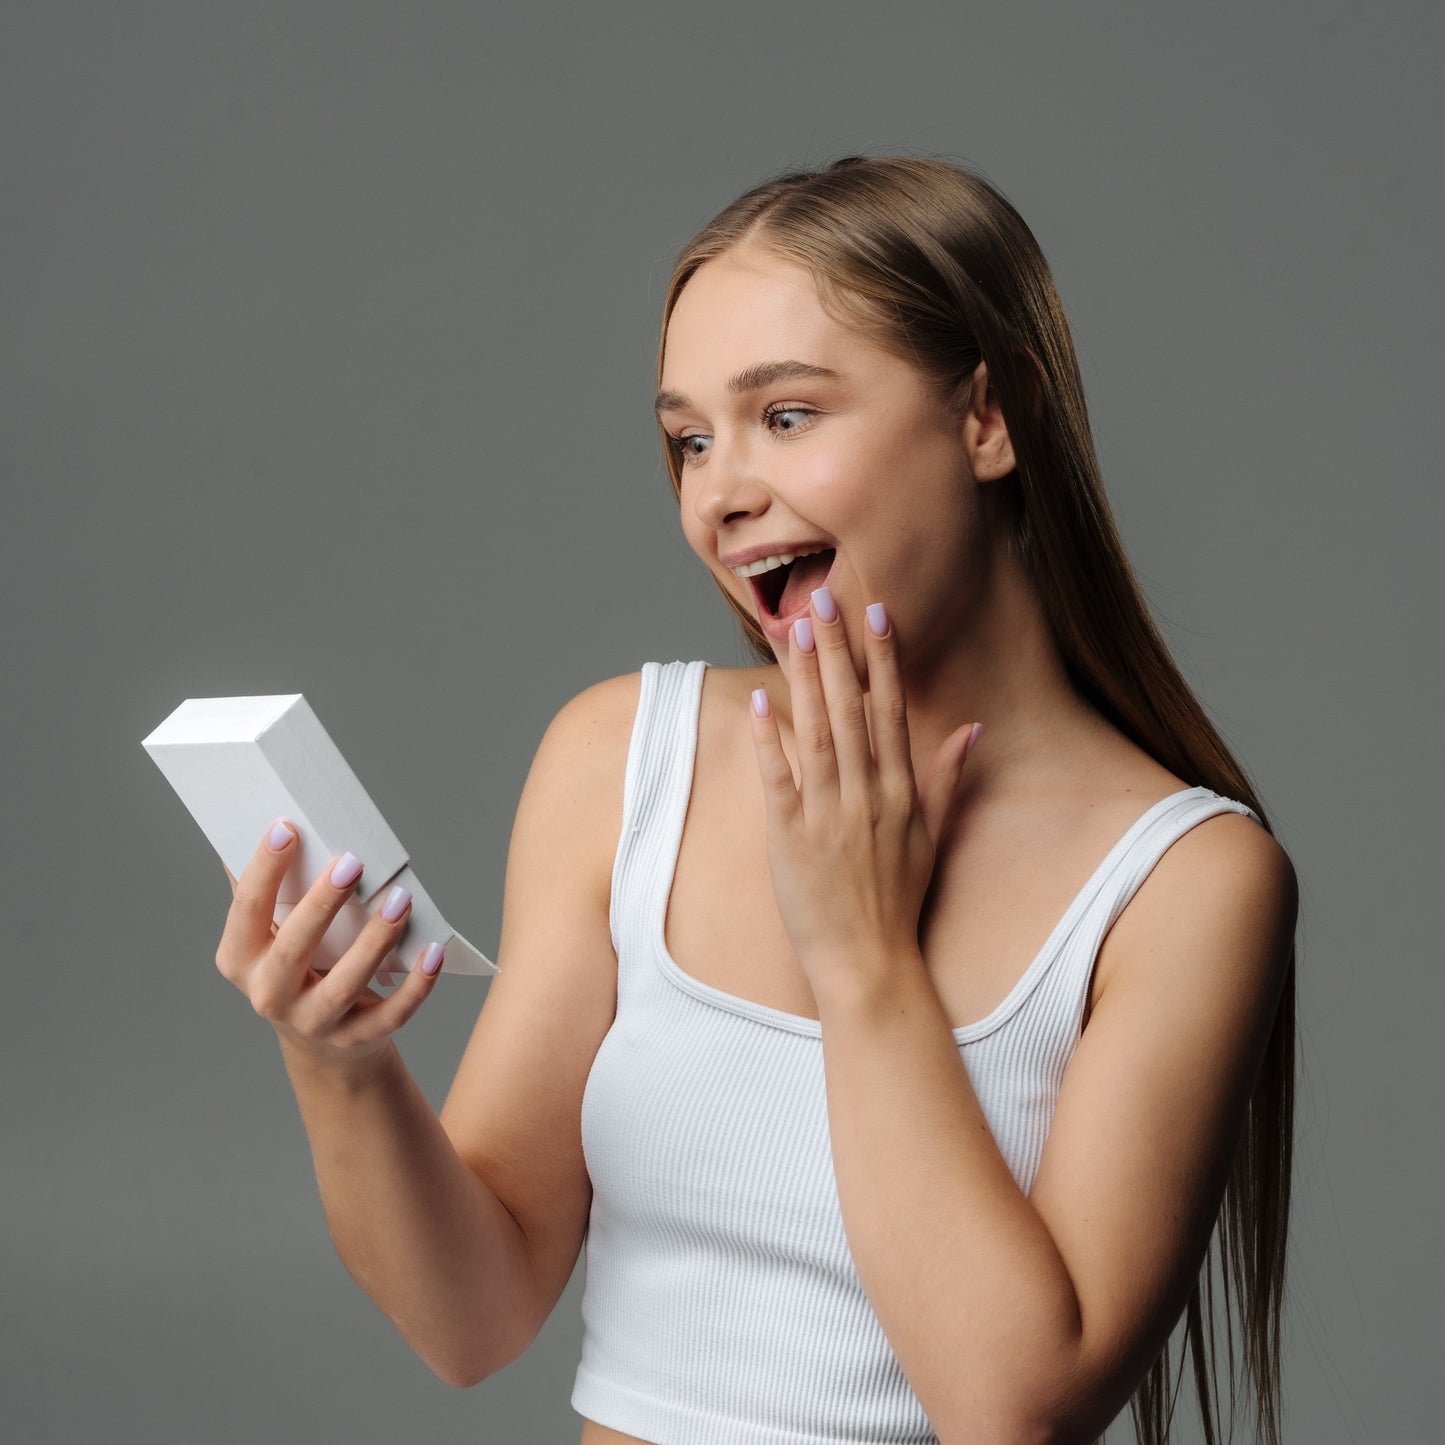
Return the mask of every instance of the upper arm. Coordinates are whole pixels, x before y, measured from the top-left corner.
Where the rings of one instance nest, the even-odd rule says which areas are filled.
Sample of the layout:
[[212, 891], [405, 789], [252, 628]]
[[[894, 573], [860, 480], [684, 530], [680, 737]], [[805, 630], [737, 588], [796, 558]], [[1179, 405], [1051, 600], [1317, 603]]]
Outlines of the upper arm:
[[1122, 1408], [1171, 1333], [1200, 1272], [1281, 996], [1296, 923], [1299, 890], [1288, 855], [1264, 828], [1242, 814], [1226, 814], [1198, 824], [1168, 848], [1116, 923], [1114, 970], [1065, 1072], [1051, 1130], [1030, 1195], [1074, 1284], [1082, 1322], [1076, 1371], [1059, 1408]]
[[599, 682], [574, 698], [554, 717], [539, 746], [518, 805], [507, 863], [497, 967], [439, 1119], [461, 1157], [493, 1190], [518, 1223], [531, 1255], [537, 1294], [528, 1337], [541, 1327], [569, 1280], [585, 1233], [592, 1194], [580, 1137], [581, 1099], [592, 1060], [615, 1015], [616, 961], [609, 924], [610, 880], [620, 830], [626, 756], [640, 691], [640, 673]]

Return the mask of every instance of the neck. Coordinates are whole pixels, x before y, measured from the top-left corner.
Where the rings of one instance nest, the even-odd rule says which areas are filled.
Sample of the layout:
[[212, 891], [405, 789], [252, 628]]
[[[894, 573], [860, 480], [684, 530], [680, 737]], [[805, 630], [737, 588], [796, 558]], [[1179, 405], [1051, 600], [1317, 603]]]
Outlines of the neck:
[[904, 681], [915, 776], [921, 781], [940, 744], [966, 722], [983, 723], [979, 744], [967, 761], [962, 785], [969, 794], [1047, 790], [1111, 737], [1114, 731], [1073, 688], [1044, 617], [1041, 602], [1021, 560], [1000, 541], [951, 621], [947, 636], [937, 638], [915, 660], [904, 659]]

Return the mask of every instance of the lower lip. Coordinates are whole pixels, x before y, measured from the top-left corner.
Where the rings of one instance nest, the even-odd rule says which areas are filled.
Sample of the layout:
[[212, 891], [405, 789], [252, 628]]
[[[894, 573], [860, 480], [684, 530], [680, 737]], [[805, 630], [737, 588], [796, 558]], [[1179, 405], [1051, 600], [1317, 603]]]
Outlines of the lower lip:
[[[775, 616], [769, 611], [756, 590], [754, 590], [755, 613], [762, 630], [767, 637], [785, 647], [788, 643], [790, 628], [796, 619], [807, 614], [810, 609], [810, 598], [806, 597], [789, 612]], [[822, 584], [826, 586], [831, 578], [833, 567], [831, 564]]]

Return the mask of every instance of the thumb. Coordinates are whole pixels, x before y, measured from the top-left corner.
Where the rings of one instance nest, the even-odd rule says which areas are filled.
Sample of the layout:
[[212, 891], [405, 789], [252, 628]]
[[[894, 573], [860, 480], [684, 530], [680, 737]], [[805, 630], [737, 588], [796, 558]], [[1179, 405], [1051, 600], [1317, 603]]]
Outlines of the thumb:
[[936, 846], [943, 835], [955, 803], [965, 758], [981, 732], [982, 723], [971, 723], [964, 726], [948, 736], [939, 747], [930, 764], [920, 791], [920, 804], [928, 831]]

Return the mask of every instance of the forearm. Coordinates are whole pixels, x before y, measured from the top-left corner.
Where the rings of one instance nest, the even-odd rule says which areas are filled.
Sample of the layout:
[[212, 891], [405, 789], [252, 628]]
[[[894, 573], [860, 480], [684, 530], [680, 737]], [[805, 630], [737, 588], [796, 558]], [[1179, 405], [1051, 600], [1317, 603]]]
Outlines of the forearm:
[[1045, 1225], [1018, 1186], [995, 1142], [920, 954], [899, 958], [839, 997], [819, 996], [832, 1153], [845, 1231], [863, 1287], [915, 1392], [944, 1440], [1026, 1439], [1033, 1409], [1058, 1393], [1076, 1358], [1081, 1329], [1074, 1287]]
[[282, 1042], [282, 1051], [311, 1146], [320, 1194], [332, 1240], [347, 1270], [437, 1376], [458, 1386], [472, 1385], [516, 1358], [532, 1338], [532, 1274], [525, 1239], [510, 1213], [480, 1178], [461, 1160], [434, 1111], [393, 1045], [377, 1068], [349, 1077], [311, 1062]]

